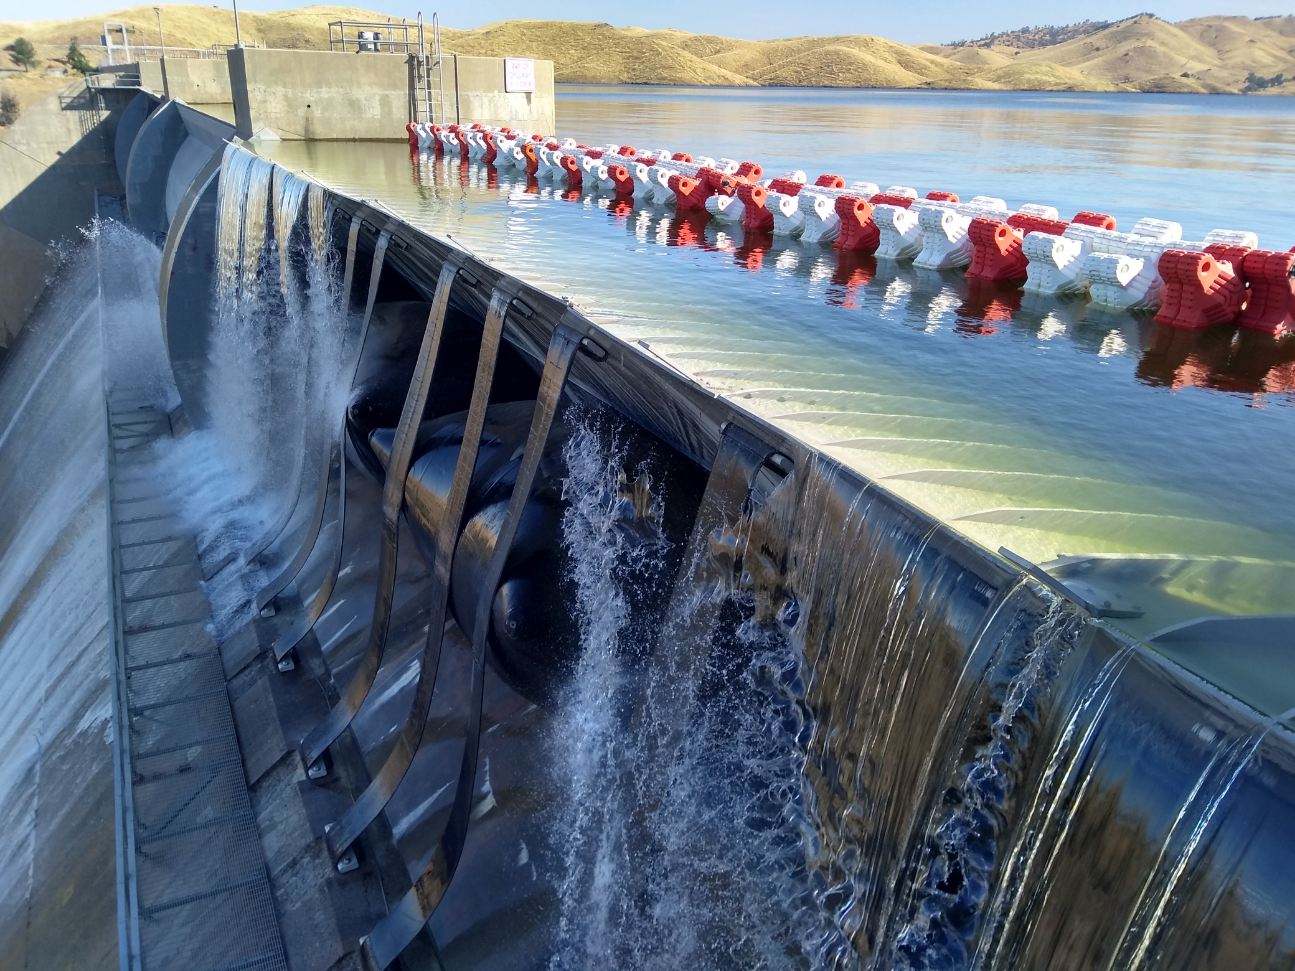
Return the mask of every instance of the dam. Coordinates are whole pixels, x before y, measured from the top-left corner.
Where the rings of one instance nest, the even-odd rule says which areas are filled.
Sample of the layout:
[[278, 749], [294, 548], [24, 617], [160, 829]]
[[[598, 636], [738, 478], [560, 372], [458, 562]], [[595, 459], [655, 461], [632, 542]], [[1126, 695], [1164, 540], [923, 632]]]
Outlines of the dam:
[[[696, 169], [667, 171], [661, 202], [630, 185], [632, 160], [698, 165], [671, 152], [569, 143], [505, 118], [398, 123], [383, 142], [256, 137], [260, 126], [133, 90], [120, 96], [113, 147], [125, 198], [103, 193], [85, 243], [0, 371], [1, 492], [26, 513], [5, 535], [0, 642], [25, 711], [5, 715], [11, 732], [42, 705], [72, 709], [113, 761], [109, 780], [41, 756], [56, 740], [43, 732], [2, 805], [31, 844], [5, 864], [30, 889], [27, 964], [291, 968], [866, 967], [1280, 967], [1295, 963], [1295, 698], [1291, 504], [1261, 500], [1294, 479], [1285, 325], [1241, 327], [1242, 301], [1198, 332], [1111, 308], [1006, 280], [975, 280], [804, 235], [815, 189], [839, 222], [850, 187], [769, 171], [679, 211]], [[101, 940], [58, 940], [70, 913], [40, 904], [99, 879]], [[1193, 227], [1161, 248], [1223, 260], [1207, 246], [1262, 242], [1205, 235], [1240, 225]], [[914, 206], [907, 193], [868, 190], [873, 221]], [[777, 231], [774, 193], [797, 201], [797, 232]], [[45, 854], [42, 832], [105, 836]], [[1170, 397], [1192, 383], [1230, 388], [1230, 398]], [[1106, 366], [1132, 345], [1146, 349], [1129, 369]], [[58, 805], [88, 820], [49, 820]]]

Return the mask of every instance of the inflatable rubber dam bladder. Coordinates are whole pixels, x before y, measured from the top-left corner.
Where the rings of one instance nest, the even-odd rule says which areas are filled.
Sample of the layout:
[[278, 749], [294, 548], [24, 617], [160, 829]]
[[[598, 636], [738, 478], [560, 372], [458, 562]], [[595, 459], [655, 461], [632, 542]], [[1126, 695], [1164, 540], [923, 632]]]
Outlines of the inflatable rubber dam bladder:
[[[977, 546], [863, 476], [705, 389], [643, 348], [623, 343], [567, 303], [373, 207], [331, 192], [327, 236], [340, 274], [335, 409], [282, 447], [300, 451], [293, 514], [272, 519], [223, 570], [240, 571], [254, 559], [279, 567], [254, 591], [247, 624], [220, 644], [233, 692], [252, 684], [241, 739], [258, 799], [300, 799], [299, 830], [316, 879], [348, 906], [368, 894], [382, 907], [355, 907], [347, 936], [377, 968], [439, 952], [449, 964], [470, 954], [540, 964], [566, 946], [559, 919], [593, 920], [580, 888], [625, 905], [625, 927], [603, 927], [614, 952], [630, 943], [706, 940], [735, 965], [754, 960], [749, 941], [776, 942], [807, 963], [855, 962], [879, 965], [1047, 963], [1055, 933], [1082, 935], [1086, 959], [1188, 963], [1202, 932], [1242, 941], [1248, 957], [1279, 960], [1283, 917], [1246, 904], [1251, 887], [1264, 899], [1290, 899], [1295, 868], [1284, 824], [1295, 801], [1289, 734], [1276, 719], [1228, 699], [1111, 627], [1111, 605], [1086, 598], [1081, 565], [1062, 580]], [[602, 602], [573, 589], [569, 523], [579, 413], [601, 416], [659, 464], [655, 489], [625, 459], [610, 463], [596, 506], [623, 509], [618, 529], [672, 551], [653, 605], [630, 611], [653, 632], [629, 662], [572, 623]], [[199, 432], [227, 421], [212, 409], [238, 406], [211, 365], [222, 322], [209, 300], [218, 270], [220, 191], [258, 199], [256, 166], [240, 158], [241, 189], [207, 164], [172, 218], [163, 283], [167, 345], [188, 422]], [[923, 237], [908, 194], [865, 200], [822, 187], [843, 222], [841, 250], [857, 259], [884, 245], [881, 217], [903, 214], [882, 257], [917, 256]], [[597, 793], [598, 832], [629, 833], [624, 866], [597, 856], [580, 801], [568, 830], [543, 801], [552, 790]], [[305, 881], [275, 857], [288, 949], [308, 949], [293, 907]], [[541, 837], [571, 853], [572, 896], [531, 847]], [[606, 649], [610, 683], [572, 684], [579, 662]], [[738, 191], [734, 173], [668, 175]], [[555, 725], [585, 757], [553, 756]], [[279, 277], [242, 267], [238, 277], [278, 291]], [[269, 399], [287, 386], [266, 381], [247, 389]], [[592, 727], [582, 716], [629, 699]], [[611, 881], [575, 880], [607, 862]], [[583, 687], [589, 711], [571, 710], [571, 691]], [[676, 936], [661, 913], [689, 925]]]

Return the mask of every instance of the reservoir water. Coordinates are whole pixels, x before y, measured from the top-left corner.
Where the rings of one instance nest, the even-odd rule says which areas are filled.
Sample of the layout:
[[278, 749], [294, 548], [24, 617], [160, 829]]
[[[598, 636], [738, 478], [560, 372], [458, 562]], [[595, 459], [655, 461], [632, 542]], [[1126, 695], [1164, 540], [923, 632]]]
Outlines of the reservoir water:
[[[1139, 636], [1203, 614], [1288, 612], [1295, 583], [1295, 506], [1286, 500], [1295, 482], [1295, 345], [1225, 328], [1183, 334], [1142, 317], [1101, 312], [1083, 300], [1042, 299], [970, 286], [963, 276], [843, 256], [830, 248], [777, 238], [744, 239], [740, 229], [682, 221], [673, 210], [622, 204], [595, 194], [573, 195], [480, 165], [410, 156], [404, 144], [283, 143], [260, 151], [348, 194], [374, 200], [421, 229], [446, 236], [526, 280], [566, 296], [620, 336], [640, 343], [715, 391], [807, 439], [990, 548], [1006, 546], [1039, 563], [1080, 557], [1098, 599], [1118, 590], [1140, 616], [1119, 621]], [[1263, 245], [1287, 249], [1295, 239], [1295, 212], [1286, 187], [1295, 171], [1295, 114], [1288, 99], [1159, 96], [575, 87], [558, 94], [558, 134], [594, 143], [620, 142], [760, 161], [772, 173], [791, 168], [975, 194], [1113, 212], [1124, 226], [1144, 214], [1179, 220], [1190, 238], [1214, 227], [1256, 229]], [[1212, 674], [1244, 697], [1264, 690], [1235, 672]]]

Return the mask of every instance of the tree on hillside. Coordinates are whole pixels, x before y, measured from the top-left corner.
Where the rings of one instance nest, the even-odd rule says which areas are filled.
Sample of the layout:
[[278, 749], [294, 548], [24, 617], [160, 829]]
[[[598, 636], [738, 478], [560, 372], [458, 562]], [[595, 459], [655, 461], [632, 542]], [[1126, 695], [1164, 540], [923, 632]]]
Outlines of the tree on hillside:
[[26, 38], [20, 37], [6, 47], [13, 62], [21, 67], [26, 71], [38, 63], [34, 47]]
[[92, 73], [94, 69], [79, 47], [77, 40], [73, 38], [67, 48], [66, 61], [70, 69], [84, 75]]

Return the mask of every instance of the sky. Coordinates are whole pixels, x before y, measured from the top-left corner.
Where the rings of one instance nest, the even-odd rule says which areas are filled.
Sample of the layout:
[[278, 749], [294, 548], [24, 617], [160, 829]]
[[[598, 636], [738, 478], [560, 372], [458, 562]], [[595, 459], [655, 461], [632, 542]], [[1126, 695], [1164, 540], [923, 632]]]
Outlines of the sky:
[[[1088, 0], [1082, 4], [1067, 0], [917, 0], [883, 4], [846, 0], [814, 0], [796, 5], [783, 0], [663, 0], [635, 5], [611, 4], [603, 0], [427, 0], [423, 6], [416, 0], [340, 0], [359, 6], [371, 6], [389, 15], [414, 17], [421, 8], [429, 17], [433, 8], [439, 11], [442, 24], [455, 27], [473, 27], [500, 20], [517, 18], [610, 21], [618, 26], [669, 27], [748, 38], [763, 38], [813, 34], [875, 34], [910, 43], [941, 43], [1034, 24], [1065, 24], [1085, 19], [1114, 20], [1147, 10], [1171, 21], [1213, 14], [1275, 15], [1293, 12], [1293, 0]], [[148, 0], [44, 0], [36, 5], [27, 0], [0, 0], [0, 20], [52, 19], [89, 15], [142, 4]], [[240, 9], [267, 10], [306, 5], [311, 0], [240, 0]], [[219, 0], [214, 6], [229, 7], [231, 0]]]

